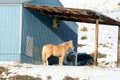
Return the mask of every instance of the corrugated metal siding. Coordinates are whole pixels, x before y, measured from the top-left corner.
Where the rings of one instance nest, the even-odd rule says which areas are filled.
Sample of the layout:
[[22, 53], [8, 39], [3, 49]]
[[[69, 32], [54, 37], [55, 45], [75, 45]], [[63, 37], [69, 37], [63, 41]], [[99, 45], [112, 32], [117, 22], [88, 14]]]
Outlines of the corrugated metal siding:
[[[55, 37], [56, 35], [48, 28], [51, 27], [52, 23], [51, 22], [51, 18], [48, 17], [44, 15], [40, 14], [37, 12], [35, 12], [31, 11], [31, 12], [25, 9], [23, 11], [23, 28], [22, 32], [23, 30], [23, 35], [22, 40], [23, 38], [22, 44], [22, 60], [24, 61], [31, 62], [36, 62], [33, 60], [40, 59], [39, 62], [41, 59], [41, 54], [40, 56], [41, 50], [43, 45], [47, 43], [52, 43], [57, 42], [55, 43], [59, 42], [55, 39], [59, 39], [60, 41], [59, 37]], [[32, 57], [28, 55], [27, 56], [26, 49], [26, 44], [27, 44], [26, 42], [27, 36], [32, 37], [34, 42], [33, 45], [33, 59], [29, 57]], [[23, 57], [27, 57], [25, 58], [23, 58]]]
[[58, 36], [64, 41], [73, 40], [74, 45], [75, 49], [75, 51], [77, 51], [77, 47], [78, 35], [78, 31], [77, 33], [78, 29], [78, 25], [74, 22], [68, 21], [63, 21], [62, 23], [61, 21], [60, 27], [58, 31], [55, 31]]
[[[24, 8], [23, 11], [23, 26], [22, 30], [23, 34], [22, 39], [22, 61], [27, 62], [38, 62], [40, 61], [41, 63], [41, 50], [43, 46], [44, 45], [48, 43], [58, 44], [65, 41], [70, 40], [74, 40], [75, 46], [77, 43], [77, 27], [76, 27], [77, 25], [71, 22], [61, 22], [61, 26], [57, 29], [52, 27], [52, 18], [49, 17], [45, 15], [43, 15], [37, 12], [31, 11], [28, 10]], [[27, 49], [26, 46], [27, 42], [26, 41], [28, 40], [26, 40], [28, 36], [33, 38], [33, 51], [32, 49], [33, 53], [33, 59], [31, 56], [27, 55], [26, 50]], [[69, 26], [67, 25], [70, 24]]]
[[42, 5], [55, 6], [62, 7], [62, 5], [59, 0], [35, 0], [29, 3], [32, 4], [37, 4]]
[[20, 34], [19, 30], [20, 26], [18, 25], [20, 25], [19, 21], [20, 23], [20, 5], [15, 5], [17, 6], [13, 5], [15, 6], [9, 5], [11, 6], [5, 5], [0, 5], [0, 60], [20, 60], [20, 56], [18, 56], [19, 52], [18, 53], [19, 47], [19, 34]]
[[0, 4], [15, 4], [28, 2], [32, 1], [34, 0], [0, 0]]

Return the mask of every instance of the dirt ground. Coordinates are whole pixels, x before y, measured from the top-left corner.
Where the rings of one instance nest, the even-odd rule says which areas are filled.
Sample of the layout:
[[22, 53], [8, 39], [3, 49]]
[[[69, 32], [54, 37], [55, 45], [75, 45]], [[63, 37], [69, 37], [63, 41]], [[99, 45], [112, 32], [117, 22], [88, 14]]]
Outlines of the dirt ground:
[[87, 66], [59, 66], [55, 65], [51, 66], [37, 65], [21, 63], [4, 63], [4, 62], [0, 64], [0, 80], [113, 80], [113, 76], [114, 76], [114, 80], [120, 80], [120, 68], [115, 67], [113, 68], [111, 67], [107, 68], [103, 67]]
[[[0, 80], [43, 80], [43, 79], [39, 77], [35, 77], [27, 75], [14, 75], [16, 76], [11, 76], [7, 78], [0, 77]], [[0, 76], [4, 76], [1, 74], [4, 73], [7, 75], [10, 74], [9, 71], [9, 69], [2, 66], [0, 66]], [[62, 79], [65, 80], [79, 80], [79, 78], [75, 78], [68, 76], [66, 76]], [[46, 79], [48, 80], [52, 80], [52, 76], [47, 76]]]

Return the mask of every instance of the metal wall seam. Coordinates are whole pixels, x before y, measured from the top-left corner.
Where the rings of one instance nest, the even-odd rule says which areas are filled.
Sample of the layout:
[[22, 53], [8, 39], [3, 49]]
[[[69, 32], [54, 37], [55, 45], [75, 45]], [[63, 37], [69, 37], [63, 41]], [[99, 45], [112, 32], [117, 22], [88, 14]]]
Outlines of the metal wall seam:
[[23, 8], [21, 3], [20, 8], [20, 26], [19, 24], [20, 29], [18, 30], [20, 30], [19, 37], [19, 53], [21, 53], [22, 43], [22, 20]]

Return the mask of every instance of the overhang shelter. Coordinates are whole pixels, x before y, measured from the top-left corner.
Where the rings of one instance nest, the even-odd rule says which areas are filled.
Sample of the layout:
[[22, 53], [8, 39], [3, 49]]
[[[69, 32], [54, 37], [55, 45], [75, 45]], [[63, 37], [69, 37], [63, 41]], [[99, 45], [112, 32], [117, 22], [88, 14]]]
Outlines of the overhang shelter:
[[[120, 28], [120, 22], [113, 19], [100, 13], [93, 11], [94, 10], [82, 9], [69, 8], [57, 7], [51, 6], [37, 5], [27, 4], [23, 4], [25, 8], [26, 8], [37, 11], [38, 12], [53, 18], [56, 18], [60, 20], [64, 20], [78, 22], [91, 23], [96, 24], [95, 35], [95, 43], [94, 58], [94, 65], [97, 65], [98, 51], [98, 41], [99, 35], [98, 37], [99, 29], [99, 24], [108, 25], [119, 26]], [[119, 57], [118, 57], [117, 65], [117, 67], [119, 62]], [[118, 51], [118, 56], [119, 56], [119, 52]]]

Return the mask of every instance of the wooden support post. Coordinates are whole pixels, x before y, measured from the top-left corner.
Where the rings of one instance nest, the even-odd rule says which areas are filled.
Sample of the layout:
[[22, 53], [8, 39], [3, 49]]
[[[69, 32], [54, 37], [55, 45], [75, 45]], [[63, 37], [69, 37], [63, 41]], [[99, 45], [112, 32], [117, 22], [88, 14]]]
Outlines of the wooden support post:
[[117, 57], [117, 67], [120, 67], [120, 25], [118, 28], [118, 44]]
[[98, 39], [99, 27], [99, 19], [97, 19], [96, 22], [95, 35], [95, 45], [94, 58], [94, 65], [97, 66], [97, 62], [98, 54]]

